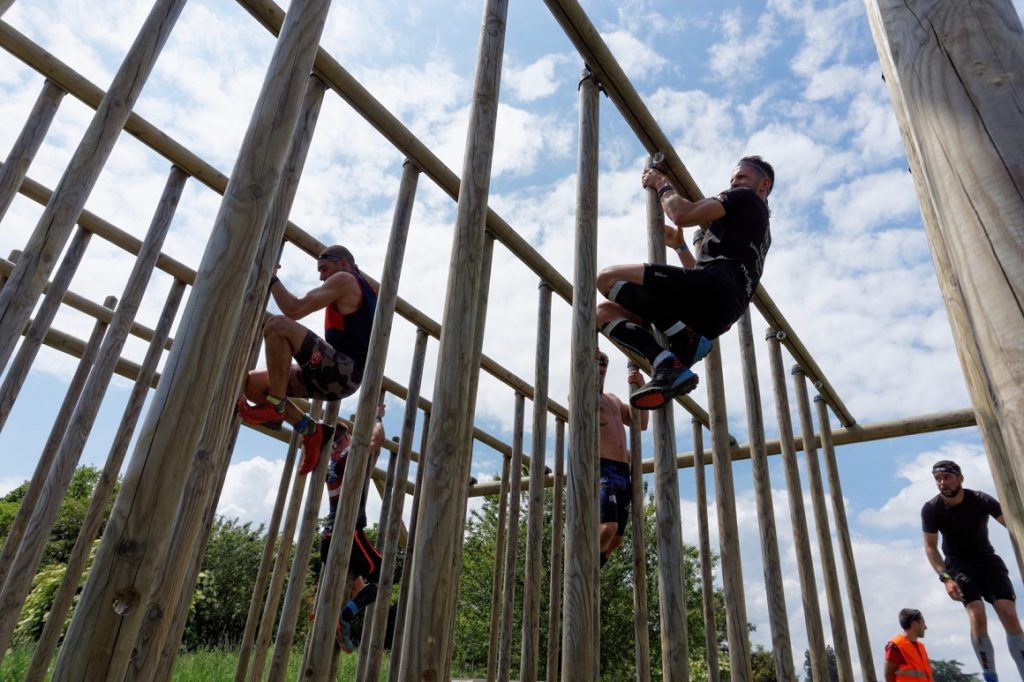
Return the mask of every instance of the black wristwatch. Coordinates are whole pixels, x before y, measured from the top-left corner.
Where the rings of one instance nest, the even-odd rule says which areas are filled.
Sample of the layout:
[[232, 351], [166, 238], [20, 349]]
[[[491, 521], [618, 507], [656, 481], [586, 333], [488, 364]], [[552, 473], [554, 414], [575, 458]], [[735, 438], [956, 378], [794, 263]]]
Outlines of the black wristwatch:
[[949, 573], [944, 571], [944, 572], [939, 573], [940, 582], [944, 584], [948, 581], [953, 579]]

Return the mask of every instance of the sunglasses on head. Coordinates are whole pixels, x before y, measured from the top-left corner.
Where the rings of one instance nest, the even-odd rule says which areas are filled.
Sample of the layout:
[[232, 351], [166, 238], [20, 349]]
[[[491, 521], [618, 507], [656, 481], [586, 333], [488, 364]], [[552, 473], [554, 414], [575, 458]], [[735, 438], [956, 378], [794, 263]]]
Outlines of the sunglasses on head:
[[323, 254], [319, 256], [318, 260], [326, 260], [334, 262], [339, 262], [343, 260], [341, 256], [329, 254]]

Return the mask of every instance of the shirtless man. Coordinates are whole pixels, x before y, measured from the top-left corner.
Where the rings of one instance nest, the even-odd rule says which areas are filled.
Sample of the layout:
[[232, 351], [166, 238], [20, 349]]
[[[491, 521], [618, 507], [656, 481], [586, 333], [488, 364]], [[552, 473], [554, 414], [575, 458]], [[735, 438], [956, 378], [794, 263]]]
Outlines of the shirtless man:
[[[632, 495], [630, 468], [630, 453], [627, 443], [625, 427], [631, 424], [630, 409], [616, 395], [604, 392], [604, 385], [608, 364], [608, 356], [599, 349], [596, 355], [598, 367], [599, 404], [600, 490], [600, 561], [602, 567], [611, 554], [622, 542]], [[627, 381], [634, 389], [643, 384], [643, 378], [635, 367], [629, 371]], [[641, 413], [640, 430], [646, 430], [649, 414], [645, 411]]]
[[[269, 291], [283, 314], [268, 317], [263, 330], [267, 369], [250, 371], [237, 408], [238, 414], [246, 423], [278, 429], [284, 420], [303, 436], [303, 457], [298, 471], [301, 476], [317, 467], [325, 429], [286, 398], [291, 397], [318, 398], [324, 400], [339, 400], [354, 393], [362, 379], [377, 297], [376, 293], [360, 272], [350, 251], [336, 244], [325, 249], [318, 257], [317, 268], [322, 285], [300, 296], [291, 293], [275, 275], [271, 278]], [[295, 321], [321, 309], [325, 310], [325, 340]]]

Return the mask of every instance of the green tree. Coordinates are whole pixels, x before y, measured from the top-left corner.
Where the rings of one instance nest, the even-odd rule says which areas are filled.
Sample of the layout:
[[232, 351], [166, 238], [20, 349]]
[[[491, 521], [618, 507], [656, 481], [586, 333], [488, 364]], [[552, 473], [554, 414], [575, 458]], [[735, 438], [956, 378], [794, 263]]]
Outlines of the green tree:
[[[826, 645], [826, 655], [830, 682], [838, 682], [839, 678], [835, 651], [831, 645]], [[813, 678], [812, 673], [810, 655], [809, 651], [805, 651], [805, 658], [804, 669], [807, 682], [812, 682]]]
[[[464, 676], [481, 676], [487, 669], [491, 610], [492, 582], [495, 570], [498, 504], [497, 497], [485, 498], [481, 509], [473, 512], [467, 520], [462, 557], [452, 671]], [[631, 547], [631, 527], [627, 526], [623, 546], [613, 554], [601, 572], [601, 673], [603, 679], [635, 679], [635, 652], [633, 590], [634, 580]], [[687, 590], [688, 618], [688, 641], [692, 672], [706, 668], [704, 632], [698, 553], [695, 547], [685, 546], [684, 551], [684, 573]], [[649, 501], [644, 510], [647, 552], [648, 600], [650, 613], [648, 624], [653, 679], [661, 677], [660, 632], [656, 578], [658, 561], [654, 505]], [[545, 494], [544, 516], [545, 520], [544, 553], [541, 598], [539, 657], [539, 677], [546, 677], [548, 603], [550, 530], [552, 495], [549, 489]], [[518, 670], [521, 632], [521, 612], [528, 500], [523, 496], [518, 538], [517, 585], [513, 625], [512, 670]], [[719, 655], [720, 665], [727, 671], [728, 658], [723, 649], [725, 622], [722, 593], [715, 591], [717, 639], [723, 652]]]
[[757, 645], [752, 649], [751, 656], [753, 679], [756, 682], [777, 682], [777, 678], [774, 661], [773, 652], [764, 648], [763, 646]]
[[963, 664], [956, 660], [930, 660], [930, 661], [935, 682], [980, 682], [980, 675], [966, 673], [962, 671]]

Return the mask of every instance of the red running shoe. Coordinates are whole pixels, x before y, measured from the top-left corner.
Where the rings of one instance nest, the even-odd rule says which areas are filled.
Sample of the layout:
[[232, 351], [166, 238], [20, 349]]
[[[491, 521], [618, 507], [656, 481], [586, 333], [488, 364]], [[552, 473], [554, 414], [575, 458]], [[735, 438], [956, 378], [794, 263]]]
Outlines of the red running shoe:
[[267, 402], [264, 402], [251, 407], [245, 397], [241, 397], [236, 404], [236, 411], [239, 417], [246, 423], [252, 425], [260, 425], [275, 430], [280, 429], [284, 418], [283, 410], [281, 410]]
[[314, 432], [302, 438], [303, 456], [298, 471], [299, 475], [305, 475], [316, 469], [319, 462], [324, 438], [324, 426], [317, 422]]

